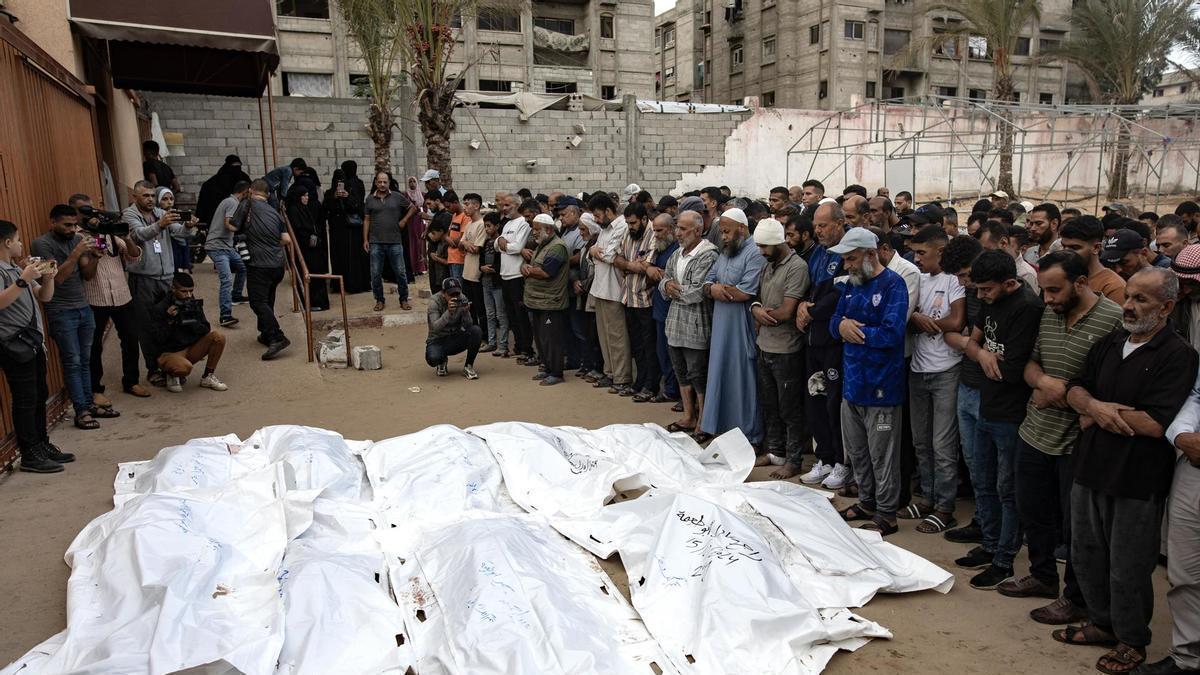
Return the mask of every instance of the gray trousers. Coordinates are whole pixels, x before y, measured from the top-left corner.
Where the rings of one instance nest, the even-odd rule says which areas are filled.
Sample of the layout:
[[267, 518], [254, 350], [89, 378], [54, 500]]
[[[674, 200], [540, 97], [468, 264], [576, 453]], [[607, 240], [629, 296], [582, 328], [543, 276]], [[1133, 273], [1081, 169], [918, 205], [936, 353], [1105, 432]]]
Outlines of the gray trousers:
[[960, 367], [956, 365], [947, 371], [936, 373], [909, 372], [909, 410], [912, 428], [912, 439], [918, 465], [919, 477], [922, 492], [938, 512], [953, 514], [957, 495], [959, 441], [957, 403], [958, 380]]
[[1123, 644], [1144, 649], [1151, 641], [1150, 623], [1153, 613], [1153, 593], [1152, 576], [1159, 554], [1160, 526], [1160, 505], [1157, 501], [1107, 496], [1075, 483], [1071, 495], [1072, 540], [1071, 552], [1075, 573], [1087, 605], [1090, 621], [1099, 627], [1111, 631]]
[[1167, 541], [1169, 591], [1167, 597], [1173, 620], [1173, 643], [1171, 655], [1181, 669], [1200, 670], [1200, 468], [1194, 467], [1181, 455], [1177, 462], [1167, 513], [1168, 530]]
[[874, 509], [881, 515], [888, 518], [894, 517], [898, 509], [902, 406], [880, 407], [858, 406], [843, 400], [841, 410], [841, 431], [845, 455], [852, 467], [859, 490], [859, 500], [865, 507]]

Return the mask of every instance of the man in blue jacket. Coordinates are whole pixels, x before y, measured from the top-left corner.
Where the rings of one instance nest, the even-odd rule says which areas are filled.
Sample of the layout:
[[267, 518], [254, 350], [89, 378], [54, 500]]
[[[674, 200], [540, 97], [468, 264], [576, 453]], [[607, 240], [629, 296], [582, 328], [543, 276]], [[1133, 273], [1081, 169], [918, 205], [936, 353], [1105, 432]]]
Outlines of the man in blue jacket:
[[897, 531], [896, 518], [899, 495], [899, 453], [902, 423], [902, 407], [905, 397], [904, 348], [908, 301], [908, 292], [903, 278], [879, 262], [877, 250], [878, 238], [866, 228], [852, 228], [830, 252], [841, 255], [848, 276], [829, 326], [830, 333], [843, 341], [843, 397], [841, 422], [845, 453], [852, 464], [859, 489], [859, 503], [841, 512], [846, 521], [869, 520], [864, 528], [878, 531], [885, 536]]

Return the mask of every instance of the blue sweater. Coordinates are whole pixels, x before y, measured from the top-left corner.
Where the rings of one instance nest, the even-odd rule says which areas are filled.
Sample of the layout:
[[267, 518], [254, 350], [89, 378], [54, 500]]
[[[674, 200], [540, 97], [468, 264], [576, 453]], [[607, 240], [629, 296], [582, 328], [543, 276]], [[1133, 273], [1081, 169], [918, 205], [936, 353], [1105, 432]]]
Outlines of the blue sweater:
[[836, 309], [829, 322], [829, 332], [839, 338], [839, 325], [845, 317], [862, 323], [865, 341], [862, 345], [843, 343], [843, 398], [853, 405], [883, 407], [900, 405], [904, 402], [906, 375], [904, 365], [904, 347], [907, 318], [908, 294], [903, 278], [891, 270], [885, 268], [882, 273], [862, 286], [846, 283]]

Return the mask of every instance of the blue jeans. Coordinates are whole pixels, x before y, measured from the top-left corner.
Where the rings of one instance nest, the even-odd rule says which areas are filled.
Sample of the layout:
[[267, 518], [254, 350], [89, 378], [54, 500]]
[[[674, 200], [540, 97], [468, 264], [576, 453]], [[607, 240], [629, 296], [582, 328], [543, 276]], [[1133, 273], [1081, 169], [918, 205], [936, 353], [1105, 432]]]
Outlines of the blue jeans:
[[382, 276], [385, 264], [389, 264], [395, 276], [398, 287], [398, 298], [401, 303], [407, 302], [409, 298], [407, 282], [405, 272], [405, 256], [403, 244], [395, 243], [371, 243], [369, 253], [370, 261], [371, 283], [374, 299], [381, 303], [385, 301]]
[[973, 463], [976, 427], [979, 420], [980, 391], [976, 388], [960, 383], [958, 387], [957, 400], [957, 408], [959, 432], [962, 451], [969, 472], [974, 473]]
[[449, 264], [448, 267], [450, 276], [461, 281], [463, 278], [464, 264]]
[[208, 251], [219, 277], [219, 301], [220, 318], [232, 317], [232, 295], [243, 296], [246, 278], [246, 266], [237, 251], [225, 250]]
[[996, 422], [980, 419], [977, 423], [971, 468], [976, 500], [976, 516], [982, 531], [982, 549], [994, 552], [993, 565], [1011, 568], [1021, 542], [1020, 524], [1016, 503], [1015, 476], [1018, 442], [1018, 423]]
[[89, 306], [76, 309], [47, 311], [47, 316], [50, 334], [57, 344], [61, 359], [66, 387], [77, 415], [91, 409], [94, 403], [91, 384], [90, 365], [91, 348], [95, 329], [94, 317]]
[[494, 346], [501, 352], [508, 351], [509, 323], [504, 303], [502, 287], [498, 281], [491, 280], [486, 274], [482, 281], [487, 321], [487, 344]]
[[678, 399], [680, 395], [679, 387], [669, 355], [667, 339], [665, 333], [665, 321], [656, 321], [656, 345], [657, 355], [663, 377], [664, 385], [663, 393], [669, 398]]

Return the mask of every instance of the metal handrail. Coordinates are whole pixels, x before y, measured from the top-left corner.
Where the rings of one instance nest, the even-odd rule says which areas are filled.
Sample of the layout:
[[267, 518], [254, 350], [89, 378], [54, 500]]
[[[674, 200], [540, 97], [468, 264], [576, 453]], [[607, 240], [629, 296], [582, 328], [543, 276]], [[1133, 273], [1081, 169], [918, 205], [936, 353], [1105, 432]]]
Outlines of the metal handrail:
[[[345, 338], [347, 365], [351, 362], [351, 332], [348, 317], [348, 310], [343, 276], [335, 274], [310, 274], [299, 245], [299, 240], [288, 218], [285, 207], [281, 202], [279, 211], [291, 240], [291, 246], [287, 248], [290, 270], [292, 279], [293, 312], [303, 312], [306, 336], [307, 358], [310, 363], [315, 360], [314, 348], [315, 342], [312, 321], [311, 296], [311, 283], [312, 279], [336, 280], [338, 283]], [[301, 280], [304, 287], [302, 296], [298, 290]]]

